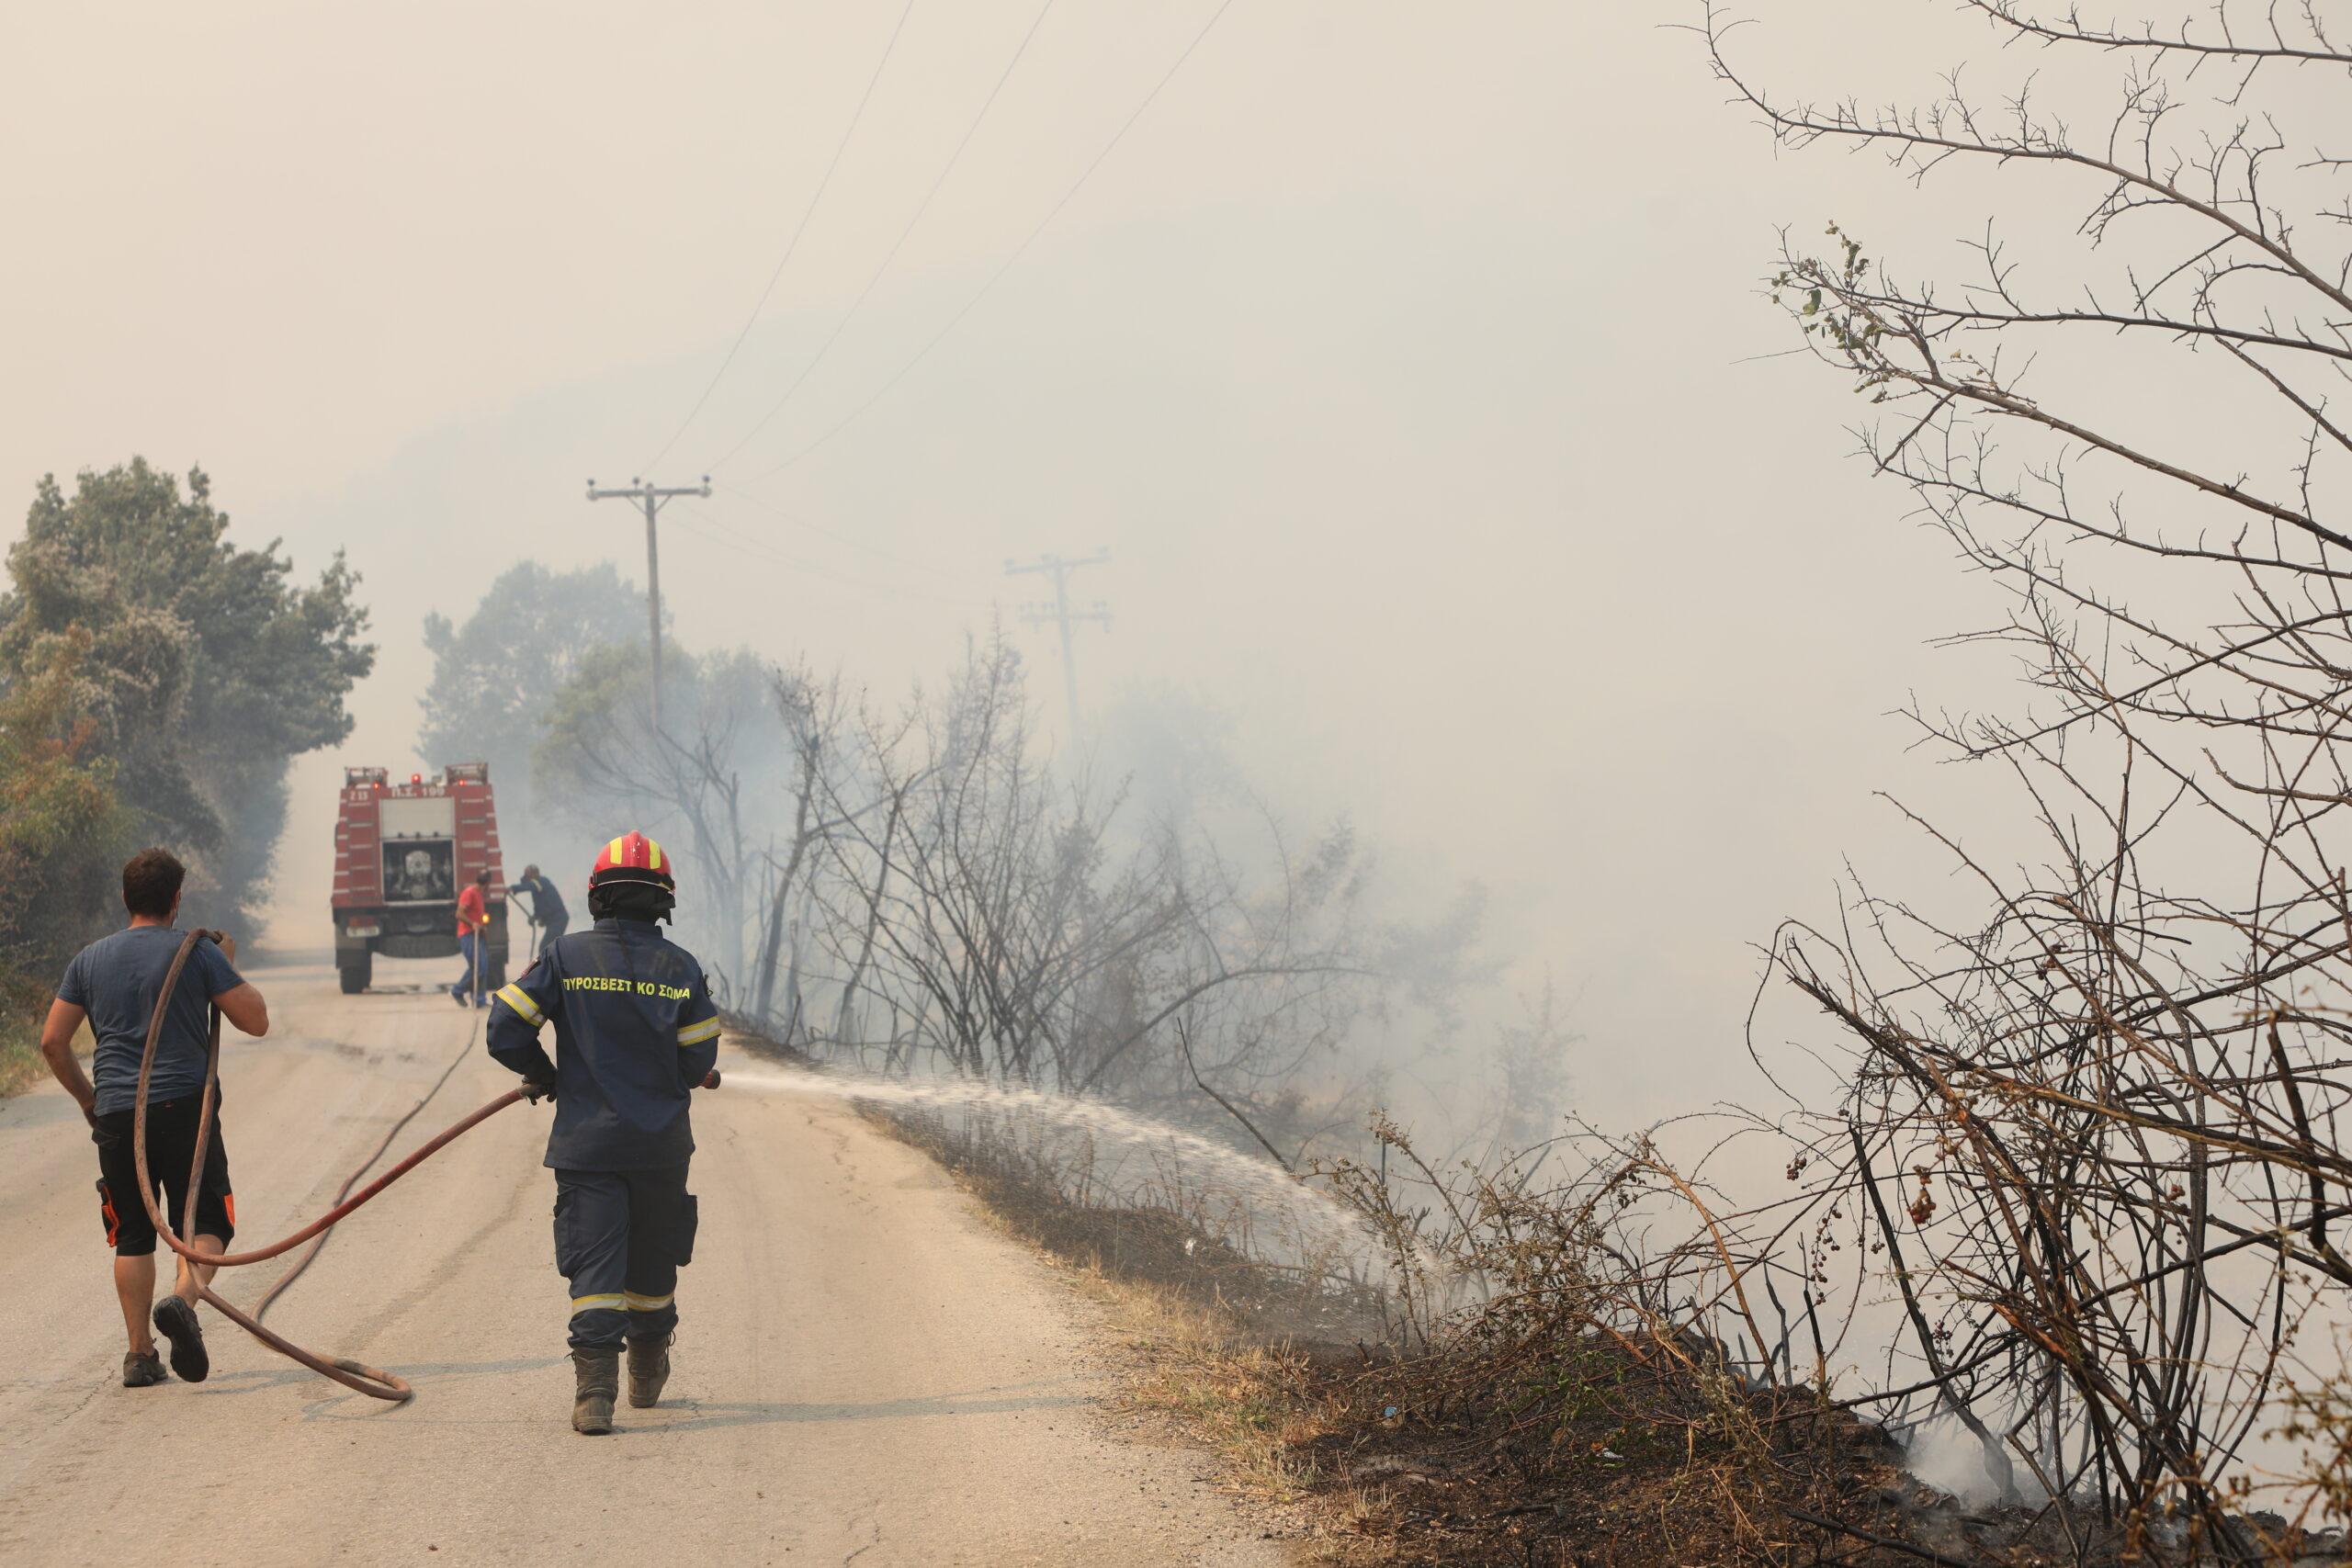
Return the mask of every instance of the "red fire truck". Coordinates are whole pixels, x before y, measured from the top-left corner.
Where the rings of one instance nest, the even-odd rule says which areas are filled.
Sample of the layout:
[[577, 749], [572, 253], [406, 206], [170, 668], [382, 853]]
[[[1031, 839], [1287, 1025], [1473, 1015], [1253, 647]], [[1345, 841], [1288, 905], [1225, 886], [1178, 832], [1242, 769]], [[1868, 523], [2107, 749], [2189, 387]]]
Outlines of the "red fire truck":
[[458, 893], [484, 868], [492, 874], [486, 900], [490, 924], [484, 961], [487, 987], [504, 985], [508, 949], [506, 905], [499, 835], [486, 762], [447, 764], [436, 779], [413, 773], [405, 784], [393, 783], [384, 768], [346, 767], [336, 828], [333, 911], [336, 963], [344, 993], [362, 992], [370, 983], [373, 957], [435, 958], [457, 955], [456, 906]]

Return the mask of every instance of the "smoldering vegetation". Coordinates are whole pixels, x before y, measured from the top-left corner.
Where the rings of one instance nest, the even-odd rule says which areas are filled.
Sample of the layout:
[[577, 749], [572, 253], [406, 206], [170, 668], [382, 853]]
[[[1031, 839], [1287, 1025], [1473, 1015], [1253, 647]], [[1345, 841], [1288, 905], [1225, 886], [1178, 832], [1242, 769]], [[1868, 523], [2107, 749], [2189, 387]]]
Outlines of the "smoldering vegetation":
[[[2001, 808], [1962, 824], [1909, 816], [1952, 870], [1945, 886], [1895, 893], [1857, 875], [1843, 908], [1773, 933], [1750, 1042], [1768, 1095], [1630, 1138], [1584, 1129], [1483, 1169], [1419, 1159], [1402, 1128], [1374, 1128], [1415, 1183], [1344, 1162], [1331, 1175], [1388, 1240], [1408, 1332], [1342, 1424], [1373, 1447], [1382, 1421], [1427, 1424], [1422, 1481], [1389, 1516], [1401, 1533], [1510, 1559], [2256, 1562], [2341, 1556], [2346, 1464], [2343, 1261], [2346, 897], [2336, 838], [2352, 787], [2338, 746], [2352, 652], [2343, 596], [2352, 441], [2331, 409], [2348, 366], [2345, 163], [2304, 149], [2324, 141], [2351, 58], [2316, 13], [2232, 7], [2175, 25], [2103, 24], [1992, 2], [1973, 6], [1997, 38], [2047, 46], [2058, 63], [1983, 96], [1958, 85], [1917, 108], [1792, 97], [1744, 70], [1729, 17], [1710, 8], [1701, 36], [1731, 97], [1790, 151], [1845, 146], [1993, 199], [2028, 171], [2080, 193], [2072, 230], [1998, 220], [1962, 249], [1973, 275], [1916, 280], [1849, 221], [1788, 243], [1765, 286], [1808, 352], [1860, 394], [1861, 453], [1999, 596], [1997, 619], [1958, 644], [2004, 657], [2025, 698], [1984, 715], [1911, 708], [1922, 743], [2007, 786]], [[1871, 1435], [1968, 1454], [1972, 1506], [1906, 1495]], [[1640, 1517], [1638, 1546], [1607, 1544]]]

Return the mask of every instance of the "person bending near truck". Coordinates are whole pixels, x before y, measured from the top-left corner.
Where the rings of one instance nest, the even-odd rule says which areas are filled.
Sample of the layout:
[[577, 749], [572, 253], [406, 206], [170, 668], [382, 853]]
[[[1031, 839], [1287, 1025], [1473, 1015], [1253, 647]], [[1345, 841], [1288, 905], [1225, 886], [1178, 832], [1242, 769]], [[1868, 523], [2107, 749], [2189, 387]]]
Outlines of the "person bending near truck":
[[489, 955], [486, 942], [489, 926], [486, 899], [492, 875], [486, 868], [477, 873], [473, 881], [458, 896], [456, 909], [457, 932], [460, 954], [467, 965], [466, 971], [449, 990], [459, 1007], [481, 1008], [487, 1006], [484, 984]]
[[529, 896], [531, 919], [540, 929], [534, 957], [544, 956], [548, 949], [565, 931], [568, 926], [568, 909], [555, 886], [541, 874], [537, 864], [526, 865], [522, 877], [511, 886], [509, 893]]
[[[678, 1314], [674, 1300], [678, 1269], [690, 1261], [697, 1223], [697, 1201], [686, 1189], [691, 1153], [690, 1097], [713, 1071], [720, 1026], [700, 964], [658, 929], [674, 908], [675, 878], [658, 843], [632, 831], [606, 844], [590, 878], [588, 898], [594, 927], [559, 940], [518, 980], [499, 989], [488, 1021], [487, 1049], [493, 1058], [525, 1078], [527, 1097], [553, 1094], [557, 1102], [544, 1163], [555, 1171], [554, 1244], [556, 1266], [571, 1281], [570, 1346], [576, 1373], [572, 1427], [586, 1436], [611, 1432], [621, 1349], [628, 1350], [630, 1404], [655, 1405], [667, 1378]], [[555, 1028], [556, 1057], [550, 1062], [537, 1033], [551, 1020]]]
[[[179, 1258], [175, 1292], [153, 1303], [157, 1235], [140, 1190], [133, 1143], [140, 1066], [162, 986], [183, 939], [175, 929], [186, 868], [169, 851], [152, 847], [131, 857], [122, 870], [122, 896], [130, 925], [84, 949], [69, 964], [42, 1030], [40, 1047], [47, 1065], [89, 1121], [98, 1153], [97, 1195], [130, 1347], [123, 1359], [122, 1386], [139, 1389], [166, 1381], [149, 1322], [170, 1341], [172, 1371], [190, 1382], [205, 1381], [210, 1367], [195, 1306], [198, 1286], [216, 1271]], [[148, 1169], [173, 1224], [188, 1227], [187, 1190], [209, 1060], [208, 1003], [248, 1037], [266, 1036], [269, 1021], [264, 996], [233, 969], [234, 943], [199, 940], [178, 977], [157, 1043], [146, 1104], [145, 1147]], [[234, 1233], [234, 1201], [218, 1104], [189, 1244], [198, 1252], [220, 1256]], [[86, 1018], [96, 1043], [92, 1080], [85, 1077], [72, 1045]]]

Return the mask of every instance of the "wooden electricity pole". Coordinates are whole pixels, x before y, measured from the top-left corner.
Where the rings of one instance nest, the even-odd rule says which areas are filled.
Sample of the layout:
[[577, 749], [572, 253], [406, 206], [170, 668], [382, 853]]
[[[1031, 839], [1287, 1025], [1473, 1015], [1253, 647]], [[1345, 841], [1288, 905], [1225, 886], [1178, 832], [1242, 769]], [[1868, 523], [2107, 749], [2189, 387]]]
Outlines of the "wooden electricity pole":
[[1108, 628], [1110, 616], [1106, 602], [1098, 600], [1087, 608], [1072, 608], [1068, 590], [1069, 577], [1075, 570], [1108, 562], [1108, 552], [1100, 550], [1091, 557], [1071, 560], [1049, 554], [1026, 566], [1005, 562], [1006, 575], [1049, 574], [1055, 584], [1055, 599], [1051, 604], [1037, 603], [1023, 604], [1020, 614], [1029, 625], [1058, 624], [1069, 716], [1069, 740], [1073, 755], [1078, 752], [1080, 731], [1079, 703], [1074, 658], [1073, 625], [1093, 621]]
[[651, 723], [657, 737], [661, 732], [662, 655], [660, 584], [658, 560], [657, 516], [661, 508], [671, 498], [691, 495], [707, 499], [712, 492], [707, 474], [697, 487], [658, 487], [633, 478], [628, 487], [599, 489], [593, 478], [588, 480], [587, 498], [592, 502], [620, 498], [640, 502], [645, 519], [648, 561], [651, 688]]

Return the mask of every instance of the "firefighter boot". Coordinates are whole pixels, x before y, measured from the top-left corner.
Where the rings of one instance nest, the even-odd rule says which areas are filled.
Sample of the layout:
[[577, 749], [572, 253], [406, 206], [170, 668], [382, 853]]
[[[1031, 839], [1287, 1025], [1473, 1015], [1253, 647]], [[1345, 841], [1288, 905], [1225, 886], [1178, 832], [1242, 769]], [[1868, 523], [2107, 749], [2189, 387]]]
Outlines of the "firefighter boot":
[[575, 1431], [583, 1435], [605, 1435], [614, 1430], [614, 1402], [618, 1391], [618, 1349], [612, 1347], [572, 1350], [576, 1384], [572, 1426]]
[[670, 1371], [669, 1349], [674, 1335], [657, 1337], [637, 1337], [628, 1340], [628, 1401], [633, 1407], [647, 1408], [656, 1405]]

